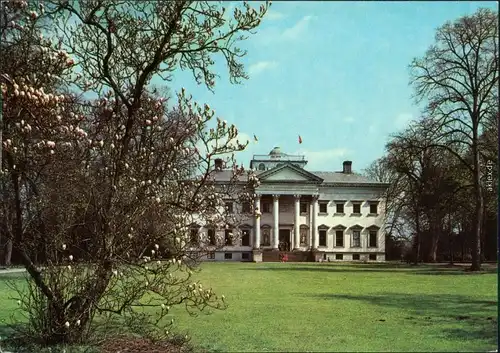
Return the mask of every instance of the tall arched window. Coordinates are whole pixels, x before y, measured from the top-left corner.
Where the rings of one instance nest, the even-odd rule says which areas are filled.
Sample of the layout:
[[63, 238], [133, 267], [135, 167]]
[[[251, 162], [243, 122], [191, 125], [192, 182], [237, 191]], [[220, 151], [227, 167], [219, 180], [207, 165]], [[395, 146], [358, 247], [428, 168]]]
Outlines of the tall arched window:
[[259, 170], [264, 171], [265, 169], [265, 164], [264, 163], [260, 163], [258, 167]]

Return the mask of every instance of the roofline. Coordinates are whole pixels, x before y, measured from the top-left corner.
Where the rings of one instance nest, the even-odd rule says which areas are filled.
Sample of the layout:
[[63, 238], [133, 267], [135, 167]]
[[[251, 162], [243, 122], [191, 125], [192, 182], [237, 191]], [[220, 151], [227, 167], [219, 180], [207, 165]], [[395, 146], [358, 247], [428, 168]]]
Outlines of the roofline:
[[365, 183], [353, 182], [354, 183], [346, 182], [326, 182], [321, 184], [323, 186], [344, 187], [353, 187], [351, 186], [360, 187], [371, 187], [388, 188], [390, 185], [390, 183], [372, 183], [374, 182], [369, 183]]
[[[267, 184], [302, 184], [323, 186], [334, 187], [365, 187], [382, 188], [386, 188], [390, 187], [390, 183], [353, 183], [345, 182], [341, 183], [337, 182], [333, 183], [329, 183], [312, 181], [263, 181]], [[233, 184], [245, 185], [248, 181], [233, 181]], [[224, 184], [229, 182], [229, 180], [225, 181], [217, 180], [213, 183], [220, 184]]]
[[249, 162], [273, 162], [290, 163], [307, 163], [307, 160], [279, 160], [276, 158], [274, 159], [253, 159]]
[[[271, 169], [264, 171], [261, 173], [257, 175], [257, 178], [262, 181], [266, 181], [267, 177], [276, 173], [286, 168], [290, 168], [301, 174], [305, 176], [309, 179], [315, 179], [314, 182], [319, 183], [325, 182], [324, 181], [324, 179], [317, 175], [311, 172], [297, 166], [290, 162], [286, 162], [281, 165]], [[264, 178], [263, 180], [260, 178]], [[298, 182], [302, 182], [304, 181], [300, 181]], [[307, 180], [310, 181], [312, 180]]]

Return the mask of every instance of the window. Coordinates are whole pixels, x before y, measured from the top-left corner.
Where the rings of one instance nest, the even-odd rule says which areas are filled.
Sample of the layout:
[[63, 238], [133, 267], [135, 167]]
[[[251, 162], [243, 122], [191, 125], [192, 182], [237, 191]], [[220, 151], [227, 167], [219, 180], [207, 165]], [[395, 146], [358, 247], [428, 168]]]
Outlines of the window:
[[319, 213], [327, 213], [327, 210], [328, 202], [320, 202], [319, 205]]
[[232, 214], [233, 212], [233, 202], [231, 201], [226, 201], [225, 203], [225, 207], [226, 211], [228, 214]]
[[215, 230], [211, 228], [207, 230], [208, 235], [209, 245], [216, 245]]
[[233, 234], [231, 229], [226, 229], [225, 232], [225, 245], [233, 245]]
[[369, 247], [377, 247], [377, 231], [373, 230], [369, 232]]
[[281, 167], [283, 164], [284, 163], [277, 163], [276, 167]]
[[337, 203], [336, 206], [336, 213], [338, 213], [343, 214], [344, 212], [344, 204], [342, 203]]
[[190, 231], [190, 244], [193, 246], [198, 245], [199, 240], [198, 233], [198, 229], [196, 228], [191, 228]]
[[265, 169], [265, 164], [264, 163], [260, 163], [258, 167], [258, 168], [260, 171], [264, 171]]
[[249, 260], [250, 256], [249, 257], [249, 253], [242, 253], [242, 260]]
[[242, 204], [242, 213], [250, 213], [251, 211], [250, 206], [250, 202], [246, 201], [245, 200]]
[[300, 231], [300, 246], [307, 246], [308, 240], [307, 242], [308, 234], [308, 229], [306, 228], [301, 228]]
[[378, 204], [376, 203], [370, 203], [370, 214], [378, 214]]
[[353, 260], [360, 260], [360, 254], [353, 254], [352, 257]]
[[307, 208], [308, 204], [305, 202], [301, 202], [300, 205], [300, 213], [307, 213]]
[[337, 230], [335, 233], [335, 246], [339, 247], [343, 247], [344, 245], [344, 232], [341, 230]]
[[228, 260], [232, 259], [232, 253], [224, 253], [224, 259]]
[[323, 229], [319, 230], [319, 246], [327, 246], [327, 231]]
[[378, 260], [377, 259], [377, 258], [376, 254], [369, 254], [369, 260], [374, 261]]
[[352, 247], [361, 247], [360, 231], [358, 230], [354, 230], [353, 233], [353, 238]]
[[268, 228], [264, 228], [263, 230], [262, 228], [262, 233], [261, 246], [270, 246], [270, 229]]
[[343, 254], [336, 254], [335, 257], [336, 260], [343, 260]]
[[215, 259], [215, 252], [209, 252], [207, 256], [208, 259]]
[[361, 212], [361, 204], [359, 203], [353, 203], [353, 213], [356, 214], [360, 214]]
[[248, 229], [244, 229], [242, 230], [241, 245], [244, 246], [250, 246], [250, 230]]
[[263, 202], [262, 207], [262, 212], [265, 213], [271, 213], [271, 203], [269, 202]]

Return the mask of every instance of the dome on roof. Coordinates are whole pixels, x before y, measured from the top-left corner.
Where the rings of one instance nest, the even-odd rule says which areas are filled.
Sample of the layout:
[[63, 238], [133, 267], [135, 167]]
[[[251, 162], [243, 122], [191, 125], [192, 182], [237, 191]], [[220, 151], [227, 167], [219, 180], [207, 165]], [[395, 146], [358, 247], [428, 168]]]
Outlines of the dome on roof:
[[282, 154], [280, 148], [281, 147], [275, 147], [270, 151], [269, 155], [280, 155]]

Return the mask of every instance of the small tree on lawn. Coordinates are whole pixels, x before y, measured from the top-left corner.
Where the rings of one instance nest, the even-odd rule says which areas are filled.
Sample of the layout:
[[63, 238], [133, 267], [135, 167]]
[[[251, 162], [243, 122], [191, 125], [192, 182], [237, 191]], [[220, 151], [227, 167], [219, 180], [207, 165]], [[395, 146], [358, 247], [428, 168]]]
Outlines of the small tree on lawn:
[[[19, 22], [3, 24], [2, 33], [13, 40], [6, 50], [24, 42], [21, 71], [17, 65], [2, 67], [2, 92], [6, 108], [4, 116], [3, 171], [8, 191], [1, 220], [7, 225], [14, 250], [30, 274], [30, 290], [20, 300], [29, 317], [31, 334], [46, 344], [82, 342], [89, 339], [98, 322], [94, 317], [109, 318], [119, 315], [132, 327], [144, 326], [158, 337], [165, 334], [170, 323], [164, 319], [172, 305], [184, 304], [192, 314], [207, 307], [224, 308], [223, 298], [191, 279], [193, 263], [185, 261], [188, 254], [187, 233], [193, 223], [206, 222], [222, 227], [228, 223], [235, 225], [242, 219], [232, 219], [223, 209], [225, 197], [251, 202], [256, 179], [234, 163], [233, 153], [245, 149], [246, 143], [237, 141], [237, 128], [217, 118], [208, 105], [198, 106], [182, 90], [174, 103], [158, 96], [147, 87], [153, 76], [160, 75], [167, 79], [178, 66], [192, 70], [197, 81], [213, 90], [216, 77], [212, 70], [213, 56], [220, 53], [226, 59], [231, 80], [236, 82], [246, 77], [238, 58], [245, 54], [235, 46], [241, 33], [256, 29], [268, 6], [262, 6], [258, 13], [245, 3], [245, 11], [236, 9], [232, 20], [228, 20], [218, 5], [208, 2], [138, 2], [132, 1], [46, 2], [46, 10], [41, 4], [12, 1], [4, 5], [10, 14], [19, 18]], [[223, 189], [214, 184], [214, 157], [227, 156], [225, 162], [233, 165], [230, 182]], [[48, 40], [40, 39], [41, 8], [63, 31], [48, 32]], [[85, 100], [69, 92], [75, 86], [98, 93], [99, 99]], [[43, 246], [44, 270], [37, 267], [32, 255]], [[143, 307], [152, 307], [151, 315], [144, 315]]]

